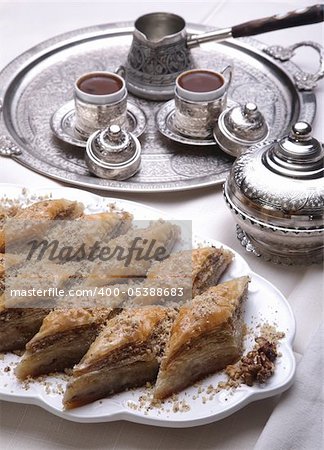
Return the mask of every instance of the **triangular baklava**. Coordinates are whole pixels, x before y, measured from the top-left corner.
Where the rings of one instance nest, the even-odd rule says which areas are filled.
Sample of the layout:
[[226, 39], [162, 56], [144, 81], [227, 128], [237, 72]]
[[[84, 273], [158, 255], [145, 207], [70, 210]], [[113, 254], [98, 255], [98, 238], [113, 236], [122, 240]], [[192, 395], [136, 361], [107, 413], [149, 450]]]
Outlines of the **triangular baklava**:
[[4, 253], [5, 249], [5, 229], [4, 229], [6, 221], [9, 219], [9, 220], [15, 216], [21, 209], [20, 207], [16, 206], [0, 206], [0, 252]]
[[108, 322], [81, 361], [73, 370], [73, 379], [68, 383], [64, 398], [64, 406], [68, 409], [77, 407], [118, 392], [131, 387], [141, 386], [147, 382], [154, 381], [157, 374], [160, 362], [160, 358], [163, 353], [165, 344], [168, 338], [172, 322], [176, 314], [176, 310], [156, 306], [126, 310]]
[[75, 219], [79, 217], [83, 214], [83, 205], [75, 201], [71, 201], [63, 199], [56, 200], [46, 200], [35, 203], [27, 207], [19, 209], [14, 215], [13, 218], [8, 216], [8, 223], [5, 222], [3, 226], [0, 230], [0, 252], [5, 252], [5, 246], [11, 246], [17, 242], [36, 237], [43, 234], [51, 225], [51, 220], [66, 219]]
[[192, 291], [193, 297], [200, 294], [210, 287], [216, 285], [227, 268], [232, 261], [234, 257], [233, 253], [229, 250], [223, 248], [207, 247], [193, 249], [192, 254], [192, 269], [193, 273], [192, 278]]
[[0, 352], [19, 350], [24, 348], [26, 344], [39, 329], [45, 316], [48, 314], [48, 310], [41, 308], [6, 308], [4, 298], [4, 293], [0, 297]]
[[243, 329], [243, 305], [247, 294], [249, 277], [241, 277], [210, 288], [202, 294], [196, 297], [190, 302], [181, 307], [171, 329], [171, 333], [161, 365], [156, 384], [154, 396], [157, 399], [163, 399], [186, 388], [205, 376], [220, 370], [237, 360], [240, 356], [242, 351]]
[[6, 269], [16, 267], [23, 263], [23, 261], [20, 255], [10, 254], [0, 254], [0, 351], [9, 351], [23, 348], [26, 342], [36, 333], [48, 311], [48, 310], [27, 308], [7, 308], [5, 300], [5, 273]]
[[83, 244], [85, 251], [85, 255], [89, 256], [91, 247], [95, 244], [103, 245], [115, 238], [127, 232], [132, 227], [132, 215], [126, 212], [116, 211], [91, 214], [87, 214], [80, 217], [76, 220], [70, 221], [56, 221], [54, 226], [46, 233], [46, 238], [48, 242], [58, 241], [60, 250], [64, 247], [70, 247], [73, 252]]
[[[57, 300], [56, 291], [62, 288], [74, 275], [74, 269], [69, 265], [59, 265], [47, 262], [38, 261], [32, 264], [20, 264], [21, 260], [20, 255], [13, 255], [5, 254], [6, 266], [6, 275], [3, 284], [0, 279], [0, 285], [5, 289], [0, 295], [0, 351], [10, 351], [22, 349], [25, 345], [39, 329], [44, 318], [55, 305]], [[17, 262], [16, 266], [14, 263], [15, 259]]]
[[[109, 242], [109, 248], [113, 253], [111, 258], [107, 255], [107, 262], [101, 261], [95, 264], [88, 280], [88, 286], [99, 286], [126, 282], [131, 280], [136, 281], [137, 279], [145, 277], [148, 270], [154, 261], [161, 255], [158, 251], [162, 249], [165, 255], [169, 254], [178, 239], [180, 234], [180, 230], [178, 226], [166, 221], [160, 220], [151, 223], [148, 227], [133, 229], [127, 233], [114, 239]], [[137, 250], [131, 250], [135, 244]]]
[[221, 248], [207, 247], [182, 251], [171, 254], [169, 258], [161, 262], [155, 262], [147, 272], [147, 278], [137, 290], [137, 295], [131, 298], [130, 302], [139, 305], [157, 304], [161, 303], [166, 304], [167, 301], [176, 302], [180, 304], [190, 300], [197, 295], [205, 291], [208, 287], [216, 285], [223, 274], [231, 262], [234, 256], [231, 251]]
[[29, 376], [34, 377], [39, 375], [63, 370], [71, 367], [80, 361], [97, 335], [101, 326], [108, 320], [115, 315], [117, 311], [110, 309], [68, 309], [66, 310], [55, 310], [49, 313], [44, 319], [40, 329], [36, 335], [26, 344], [26, 350], [21, 361], [16, 368], [16, 374], [19, 379], [24, 379]]

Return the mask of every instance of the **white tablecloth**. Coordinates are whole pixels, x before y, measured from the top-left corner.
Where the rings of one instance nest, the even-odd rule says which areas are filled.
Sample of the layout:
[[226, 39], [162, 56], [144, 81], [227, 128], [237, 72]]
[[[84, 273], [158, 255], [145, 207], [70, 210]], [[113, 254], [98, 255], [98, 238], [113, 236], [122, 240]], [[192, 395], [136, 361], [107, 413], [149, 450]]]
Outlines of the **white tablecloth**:
[[[2, 449], [59, 449], [85, 448], [98, 449], [102, 448], [121, 449], [251, 449], [257, 442], [264, 429], [260, 442], [262, 447], [268, 435], [277, 432], [273, 426], [276, 411], [275, 407], [280, 399], [276, 397], [252, 404], [223, 421], [198, 428], [182, 430], [164, 429], [121, 422], [102, 424], [75, 424], [55, 417], [37, 407], [1, 402], [1, 432], [0, 445]], [[45, 39], [60, 33], [85, 26], [106, 22], [133, 20], [139, 15], [150, 11], [167, 10], [183, 15], [187, 21], [218, 26], [228, 26], [255, 18], [286, 11], [314, 3], [308, 1], [264, 2], [223, 1], [213, 2], [118, 2], [87, 2], [71, 3], [66, 1], [54, 2], [13, 2], [0, 0], [0, 69], [23, 51]], [[322, 318], [323, 285], [321, 267], [282, 267], [264, 262], [244, 252], [236, 238], [234, 222], [223, 201], [220, 186], [190, 192], [148, 195], [103, 193], [101, 195], [130, 199], [158, 208], [180, 218], [193, 219], [194, 230], [199, 230], [199, 234], [214, 238], [227, 244], [243, 255], [254, 270], [274, 283], [288, 298], [296, 315], [297, 329], [295, 348], [298, 358], [302, 356]], [[16, 183], [28, 186], [51, 187], [61, 184], [33, 172], [8, 159], [0, 158], [0, 182]], [[258, 38], [270, 44], [290, 44], [303, 40], [313, 40], [323, 43], [323, 28], [320, 24], [262, 35]], [[324, 82], [317, 87], [318, 112], [314, 125], [314, 134], [323, 141], [324, 96]], [[293, 59], [307, 69], [313, 69], [317, 66], [313, 52], [301, 52]], [[280, 448], [289, 449], [306, 448], [291, 441], [285, 442], [281, 441]], [[312, 450], [320, 447], [321, 438], [320, 433], [321, 428], [317, 428], [318, 435], [312, 443]], [[294, 397], [288, 406], [287, 414], [294, 409]], [[294, 425], [303, 430], [302, 421]], [[304, 370], [300, 377], [307, 377]]]

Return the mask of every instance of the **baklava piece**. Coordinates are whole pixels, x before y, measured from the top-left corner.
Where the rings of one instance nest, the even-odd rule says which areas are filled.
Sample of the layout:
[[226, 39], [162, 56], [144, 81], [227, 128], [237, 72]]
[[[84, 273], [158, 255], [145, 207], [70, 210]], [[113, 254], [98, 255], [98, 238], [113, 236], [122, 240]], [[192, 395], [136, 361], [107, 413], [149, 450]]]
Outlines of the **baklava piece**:
[[19, 210], [20, 209], [16, 206], [7, 207], [5, 206], [0, 206], [0, 252], [4, 252], [5, 248], [5, 238], [4, 227], [7, 219], [9, 219], [15, 216]]
[[25, 208], [20, 208], [12, 218], [9, 218], [8, 224], [6, 221], [0, 231], [0, 252], [5, 252], [5, 245], [9, 245], [9, 246], [22, 241], [40, 236], [51, 226], [51, 221], [61, 219], [75, 219], [83, 214], [83, 205], [75, 201], [71, 201], [62, 199], [56, 200], [46, 200], [35, 203]]
[[[108, 246], [116, 253], [111, 256], [106, 262], [101, 261], [94, 265], [93, 270], [88, 279], [88, 285], [97, 286], [120, 283], [145, 277], [152, 263], [161, 256], [160, 250], [162, 250], [163, 254], [168, 255], [178, 239], [180, 234], [179, 227], [163, 220], [159, 220], [152, 223], [146, 228], [133, 229], [124, 235], [110, 241]], [[131, 251], [133, 246], [137, 247]]]
[[205, 247], [192, 250], [192, 264], [193, 274], [192, 276], [193, 280], [192, 289], [193, 297], [200, 294], [209, 288], [209, 287], [217, 285], [221, 277], [232, 261], [234, 257], [232, 252], [223, 248]]
[[78, 202], [64, 199], [52, 199], [50, 200], [45, 200], [34, 203], [24, 208], [22, 208], [14, 215], [15, 219], [38, 220], [63, 220], [61, 219], [73, 220], [83, 215], [84, 209], [83, 204]]
[[131, 228], [132, 224], [133, 217], [130, 213], [122, 211], [114, 211], [112, 212], [105, 212], [94, 214], [85, 215], [82, 219], [89, 223], [93, 226], [91, 235], [98, 240], [108, 242], [112, 239], [125, 234]]
[[106, 212], [84, 215], [77, 219], [69, 222], [56, 221], [55, 224], [46, 235], [46, 238], [49, 242], [58, 241], [60, 250], [64, 247], [72, 247], [75, 252], [82, 244], [85, 250], [85, 254], [90, 255], [91, 247], [98, 243], [102, 245], [117, 237], [127, 232], [132, 227], [132, 215], [126, 212], [120, 211]]
[[47, 308], [49, 305], [56, 304], [56, 300], [59, 296], [59, 291], [67, 286], [75, 276], [75, 265], [70, 263], [62, 265], [58, 265], [51, 262], [41, 260], [36, 262], [28, 261], [17, 267], [7, 268], [5, 280], [5, 304], [7, 308], [34, 307], [34, 306]]
[[243, 330], [243, 305], [247, 295], [249, 278], [241, 277], [210, 288], [202, 294], [180, 308], [179, 313], [173, 324], [171, 333], [161, 365], [157, 379], [154, 396], [157, 399], [163, 399], [186, 388], [206, 376], [222, 369], [238, 360], [242, 352]]
[[16, 368], [16, 374], [18, 378], [23, 380], [29, 376], [33, 377], [53, 372], [62, 371], [68, 368], [72, 368], [74, 364], [78, 363], [87, 351], [99, 332], [101, 326], [117, 313], [112, 309], [70, 309], [68, 310], [55, 310], [50, 312], [44, 319], [41, 327], [37, 334], [26, 344], [26, 350], [21, 361]]
[[131, 302], [138, 305], [142, 305], [164, 303], [170, 301], [180, 304], [190, 300], [211, 286], [215, 286], [231, 262], [234, 256], [231, 251], [221, 248], [207, 247], [190, 250], [182, 251], [171, 254], [170, 257], [161, 262], [154, 262], [147, 273], [147, 279], [141, 286], [139, 290], [141, 295], [134, 296], [131, 300]]
[[39, 329], [45, 316], [48, 314], [48, 310], [40, 308], [6, 308], [4, 300], [4, 293], [0, 297], [0, 352], [12, 351], [24, 349], [26, 344]]
[[0, 294], [4, 293], [5, 287], [5, 276], [6, 270], [9, 271], [18, 266], [24, 263], [24, 257], [18, 254], [0, 253]]
[[0, 351], [10, 351], [22, 349], [28, 341], [38, 330], [41, 325], [43, 318], [48, 314], [48, 310], [33, 308], [7, 308], [5, 300], [5, 271], [17, 267], [23, 263], [22, 259], [20, 255], [10, 254], [1, 254], [0, 257]]
[[156, 379], [161, 357], [164, 351], [165, 344], [169, 336], [171, 326], [176, 314], [175, 310], [156, 306], [126, 310], [108, 322], [81, 361], [74, 369], [72, 380], [68, 383], [63, 402], [66, 409], [75, 408], [132, 387], [137, 387]]
[[61, 266], [51, 263], [45, 263], [39, 261], [34, 264], [15, 267], [11, 266], [12, 272], [6, 273], [5, 284], [5, 289], [1, 296], [0, 317], [0, 351], [10, 351], [23, 349], [25, 345], [38, 331], [44, 318], [55, 305], [57, 300], [56, 291], [64, 286], [73, 275], [73, 268], [67, 265]]
[[19, 210], [20, 208], [17, 206], [5, 206], [1, 205], [0, 208], [0, 228], [2, 228], [6, 220], [7, 219], [15, 216]]

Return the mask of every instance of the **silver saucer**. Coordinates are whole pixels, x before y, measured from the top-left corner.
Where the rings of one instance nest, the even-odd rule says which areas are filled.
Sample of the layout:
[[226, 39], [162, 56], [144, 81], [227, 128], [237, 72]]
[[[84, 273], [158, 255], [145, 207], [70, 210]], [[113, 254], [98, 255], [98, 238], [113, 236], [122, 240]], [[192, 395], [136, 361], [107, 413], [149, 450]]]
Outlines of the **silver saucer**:
[[182, 134], [175, 128], [174, 124], [175, 104], [174, 100], [170, 100], [162, 105], [159, 109], [156, 114], [156, 124], [158, 129], [162, 135], [175, 142], [188, 145], [205, 146], [216, 145], [215, 139], [212, 134], [209, 138], [195, 138], [186, 136]]
[[[65, 142], [78, 147], [84, 148], [86, 147], [87, 139], [82, 137], [74, 128], [75, 115], [74, 100], [71, 100], [59, 108], [51, 117], [50, 124], [52, 130], [56, 137]], [[127, 104], [127, 123], [126, 127], [127, 131], [131, 132], [135, 137], [139, 137], [145, 130], [147, 121], [144, 111], [133, 103], [129, 102]]]

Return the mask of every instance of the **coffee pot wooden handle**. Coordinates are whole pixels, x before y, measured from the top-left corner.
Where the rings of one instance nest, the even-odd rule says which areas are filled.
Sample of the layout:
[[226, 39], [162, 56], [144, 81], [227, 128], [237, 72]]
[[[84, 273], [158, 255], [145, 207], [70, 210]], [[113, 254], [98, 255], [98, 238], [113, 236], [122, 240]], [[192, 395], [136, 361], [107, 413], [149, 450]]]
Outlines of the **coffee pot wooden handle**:
[[282, 29], [304, 25], [312, 24], [324, 21], [324, 4], [318, 4], [313, 6], [289, 12], [285, 14], [280, 14], [265, 18], [249, 21], [232, 27], [232, 34], [233, 38], [250, 36]]

